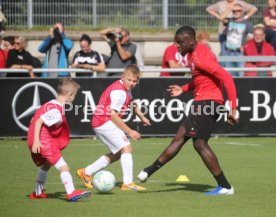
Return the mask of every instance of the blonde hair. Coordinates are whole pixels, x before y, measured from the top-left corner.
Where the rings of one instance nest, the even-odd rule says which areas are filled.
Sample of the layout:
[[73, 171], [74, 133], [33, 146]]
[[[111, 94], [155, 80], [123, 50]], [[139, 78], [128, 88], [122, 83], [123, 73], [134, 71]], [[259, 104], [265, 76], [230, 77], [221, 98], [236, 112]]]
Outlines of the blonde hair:
[[21, 36], [17, 36], [16, 35], [15, 40], [17, 39], [21, 44], [24, 49], [26, 48], [27, 42], [25, 38]]
[[58, 85], [58, 94], [60, 95], [64, 95], [70, 93], [70, 92], [77, 93], [78, 89], [80, 89], [80, 85], [76, 82], [70, 78], [62, 78], [64, 79], [60, 79]]
[[129, 64], [131, 65], [128, 65], [125, 69], [123, 73], [123, 75], [129, 72], [134, 75], [138, 77], [140, 77], [140, 70], [137, 65], [133, 64]]
[[265, 28], [263, 24], [256, 24], [254, 27], [254, 31], [257, 29], [259, 29], [263, 31], [264, 31], [264, 27]]

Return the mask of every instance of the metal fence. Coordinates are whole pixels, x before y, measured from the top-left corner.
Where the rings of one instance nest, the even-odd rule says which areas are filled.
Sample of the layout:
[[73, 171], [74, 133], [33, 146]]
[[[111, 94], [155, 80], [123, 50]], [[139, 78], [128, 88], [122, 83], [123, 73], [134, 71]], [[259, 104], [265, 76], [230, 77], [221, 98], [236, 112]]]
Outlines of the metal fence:
[[[217, 2], [217, 0], [114, 0], [57, 0], [0, 0], [0, 4], [2, 5], [2, 9], [8, 20], [8, 26], [15, 28], [28, 28], [49, 26], [58, 21], [64, 22], [66, 26], [70, 27], [85, 28], [98, 28], [110, 26], [122, 26], [136, 28], [141, 28], [150, 29], [155, 28], [162, 29], [173, 28], [184, 25], [189, 25], [199, 29], [217, 29], [218, 21], [206, 12], [206, 7], [211, 4]], [[253, 24], [262, 23], [262, 12], [266, 4], [266, 0], [248, 0], [248, 2], [258, 7], [258, 12], [250, 20]]]

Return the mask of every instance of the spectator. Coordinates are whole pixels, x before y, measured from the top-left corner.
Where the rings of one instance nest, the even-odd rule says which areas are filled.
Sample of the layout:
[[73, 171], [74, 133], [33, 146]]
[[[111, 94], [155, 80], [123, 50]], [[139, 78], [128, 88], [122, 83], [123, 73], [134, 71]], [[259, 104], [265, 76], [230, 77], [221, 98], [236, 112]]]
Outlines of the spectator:
[[41, 61], [39, 60], [40, 59], [34, 56], [32, 56], [33, 62], [33, 67], [36, 68], [41, 68], [42, 66]]
[[143, 68], [144, 68], [145, 64], [142, 56], [140, 46], [136, 44], [135, 44], [137, 48], [135, 54], [136, 64], [140, 69]]
[[265, 25], [265, 29], [266, 41], [270, 43], [274, 48], [275, 51], [276, 49], [276, 1], [274, 0], [268, 0], [268, 8], [264, 9], [263, 14], [263, 20]]
[[[273, 47], [263, 39], [265, 39], [264, 27], [258, 26], [254, 28], [253, 37], [253, 39], [247, 42], [244, 46], [244, 55], [247, 56], [274, 56], [275, 54]], [[268, 67], [274, 64], [274, 62], [246, 62], [244, 67]], [[245, 71], [245, 76], [258, 76], [256, 75], [263, 76], [267, 76], [265, 75], [271, 76], [271, 72], [266, 72], [268, 71], [262, 72], [263, 71], [256, 72], [258, 71], [247, 71], [246, 73]]]
[[[187, 56], [182, 56], [175, 45], [176, 44], [170, 44], [165, 50], [162, 61], [162, 68], [182, 68], [187, 67], [188, 63], [187, 60]], [[166, 72], [162, 72], [159, 74], [163, 77], [168, 76], [182, 76], [186, 74], [184, 73], [178, 73]]]
[[[1, 44], [2, 50], [8, 54], [8, 51], [14, 49], [14, 45], [15, 37], [13, 36], [6, 36], [1, 40]], [[8, 73], [3, 73], [5, 72], [1, 73], [0, 72], [0, 77], [6, 77], [6, 74]], [[5, 60], [4, 59], [5, 63], [5, 67], [3, 68], [6, 68], [7, 60], [7, 56]]]
[[202, 43], [206, 45], [210, 48], [209, 42], [210, 40], [210, 36], [208, 32], [206, 31], [198, 31], [196, 37], [196, 39], [197, 41]]
[[[40, 53], [44, 53], [46, 54], [43, 65], [43, 68], [68, 68], [69, 64], [68, 57], [71, 50], [73, 46], [73, 42], [68, 38], [65, 35], [63, 23], [59, 22], [57, 22], [51, 29], [50, 27], [49, 35], [40, 45], [38, 49]], [[71, 75], [67, 72], [60, 72], [56, 73], [43, 73], [42, 77], [67, 77]]]
[[[136, 64], [136, 60], [135, 56], [136, 50], [137, 49], [135, 44], [131, 42], [130, 41], [130, 32], [125, 28], [109, 28], [102, 30], [100, 33], [103, 39], [108, 42], [108, 43], [111, 48], [111, 54], [109, 59], [108, 60], [107, 64], [107, 68], [120, 68], [122, 69], [131, 64]], [[108, 76], [119, 76], [123, 73], [122, 72], [118, 72], [116, 73], [109, 73]]]
[[[244, 20], [243, 9], [241, 4], [240, 3], [236, 3], [232, 8], [233, 18], [224, 20], [226, 27], [224, 33], [226, 38], [225, 49], [225, 55], [228, 56], [243, 56], [243, 52], [242, 47], [246, 42], [246, 40], [252, 39], [253, 27], [251, 23], [246, 20]], [[229, 61], [225, 63], [225, 67], [243, 67], [243, 62], [229, 62]], [[239, 72], [238, 71], [234, 72], [231, 72], [232, 76], [243, 76], [243, 72]], [[229, 10], [227, 14], [226, 12], [222, 17], [223, 19], [228, 16]]]
[[2, 8], [0, 4], [0, 35], [4, 34], [5, 32], [5, 26], [7, 22], [7, 20], [3, 12], [2, 13]]
[[[92, 40], [91, 39], [88, 35], [84, 34], [83, 34], [79, 41], [80, 43], [81, 50], [75, 53], [73, 60], [73, 65], [72, 63], [71, 68], [77, 68], [88, 69], [92, 71], [100, 72], [104, 72], [105, 70], [105, 65], [104, 60], [101, 54], [97, 52], [92, 50], [91, 47]], [[92, 76], [92, 73], [76, 73], [76, 76], [79, 77]]]
[[2, 46], [4, 50], [8, 51], [15, 48], [14, 45], [15, 37], [13, 36], [5, 36], [4, 38], [3, 36], [2, 42]]
[[[0, 69], [6, 68], [6, 64], [8, 55], [8, 53], [5, 49], [4, 51], [0, 46]], [[2, 72], [0, 72], [0, 77], [5, 77], [6, 75], [6, 73]], [[0, 39], [0, 45], [2, 41], [1, 40], [1, 36]]]
[[[38, 69], [42, 67], [42, 65], [40, 59], [34, 56], [32, 56], [33, 62], [33, 68]], [[35, 72], [34, 75], [35, 73], [35, 77], [41, 77], [42, 75], [42, 73], [40, 72]]]
[[248, 20], [251, 16], [257, 12], [257, 8], [254, 6], [244, 1], [238, 0], [221, 0], [223, 1], [218, 1], [218, 2], [207, 7], [207, 12], [211, 15], [215, 17], [219, 20], [218, 35], [221, 46], [221, 51], [220, 55], [224, 55], [225, 50], [224, 43], [226, 39], [224, 34], [223, 34], [225, 27], [223, 22], [225, 18], [224, 14], [227, 13], [227, 17], [228, 19], [233, 17], [232, 9], [235, 3], [240, 3], [245, 14], [243, 18], [244, 20]]
[[6, 67], [8, 68], [19, 69], [25, 69], [29, 70], [29, 75], [25, 73], [20, 72], [14, 73], [9, 73], [8, 72], [7, 77], [34, 77], [34, 73], [32, 72], [33, 66], [33, 61], [32, 56], [29, 52], [25, 50], [26, 46], [26, 39], [20, 36], [19, 37], [15, 37], [15, 49], [9, 50], [8, 55]]

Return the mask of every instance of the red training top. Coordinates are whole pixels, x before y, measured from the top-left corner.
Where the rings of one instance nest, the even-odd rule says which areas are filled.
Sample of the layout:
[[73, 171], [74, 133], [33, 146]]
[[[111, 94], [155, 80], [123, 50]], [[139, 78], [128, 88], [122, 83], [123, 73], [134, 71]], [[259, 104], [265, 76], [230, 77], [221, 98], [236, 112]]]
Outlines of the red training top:
[[131, 91], [128, 91], [124, 86], [122, 80], [117, 80], [108, 87], [107, 88], [103, 93], [100, 98], [99, 102], [93, 116], [92, 121], [92, 127], [94, 128], [99, 127], [108, 121], [111, 120], [111, 110], [117, 111], [121, 117], [123, 113], [127, 110], [132, 98]]
[[215, 56], [208, 46], [198, 42], [193, 52], [188, 54], [189, 66], [192, 72], [192, 81], [182, 87], [184, 92], [194, 90], [194, 101], [207, 100], [213, 100], [223, 105], [224, 101], [222, 90], [222, 84], [225, 88], [230, 102], [230, 106], [232, 103], [232, 109], [236, 109], [236, 90], [234, 82], [232, 76], [220, 66]]

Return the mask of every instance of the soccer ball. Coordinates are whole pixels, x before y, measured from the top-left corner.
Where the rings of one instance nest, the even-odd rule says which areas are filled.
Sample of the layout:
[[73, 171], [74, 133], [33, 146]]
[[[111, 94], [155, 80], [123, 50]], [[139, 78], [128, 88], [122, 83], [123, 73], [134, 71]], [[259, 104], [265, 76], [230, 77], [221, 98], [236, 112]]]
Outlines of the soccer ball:
[[102, 193], [106, 193], [110, 191], [115, 187], [116, 181], [115, 177], [111, 172], [104, 170], [100, 170], [102, 171], [97, 172], [93, 178], [93, 185], [95, 188], [97, 190]]

